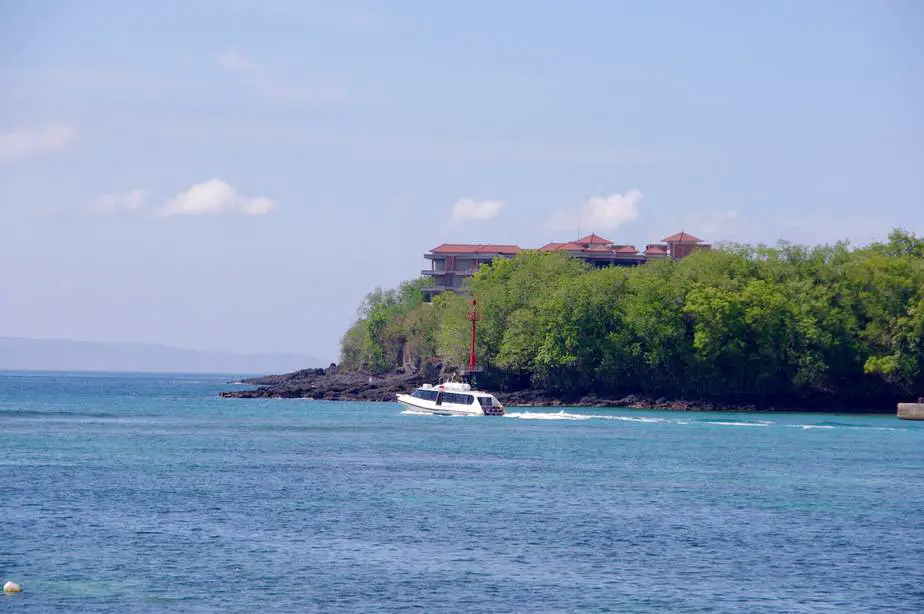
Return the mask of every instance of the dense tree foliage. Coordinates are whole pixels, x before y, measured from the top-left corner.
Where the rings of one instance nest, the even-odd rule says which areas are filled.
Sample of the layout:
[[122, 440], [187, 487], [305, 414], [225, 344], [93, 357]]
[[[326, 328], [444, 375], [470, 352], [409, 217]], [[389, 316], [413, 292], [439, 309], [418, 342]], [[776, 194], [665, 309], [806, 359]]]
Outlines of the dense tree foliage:
[[[483, 268], [472, 278], [468, 289], [479, 302], [479, 361], [501, 386], [530, 385], [566, 394], [635, 392], [729, 398], [746, 397], [877, 399], [924, 394], [924, 239], [896, 229], [886, 241], [855, 250], [843, 243], [809, 248], [780, 242], [776, 247], [733, 245], [696, 253], [682, 260], [651, 263], [638, 267], [595, 269], [562, 254], [529, 251]], [[428, 305], [423, 299], [424, 279], [388, 291], [376, 290], [362, 304], [357, 321], [343, 337], [342, 364], [349, 369], [383, 372], [400, 367], [414, 371], [429, 363], [453, 370], [468, 363], [469, 297], [445, 292]]]

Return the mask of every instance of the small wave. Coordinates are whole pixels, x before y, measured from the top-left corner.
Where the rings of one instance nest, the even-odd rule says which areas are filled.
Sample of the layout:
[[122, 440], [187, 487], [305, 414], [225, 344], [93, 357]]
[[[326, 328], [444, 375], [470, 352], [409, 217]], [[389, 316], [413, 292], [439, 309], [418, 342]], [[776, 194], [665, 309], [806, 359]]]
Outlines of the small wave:
[[800, 428], [804, 430], [809, 430], [820, 429], [824, 430], [837, 429], [860, 429], [870, 431], [893, 431], [902, 429], [894, 427], [884, 427], [862, 424], [833, 423], [805, 424], [788, 424], [783, 426], [794, 428]]
[[580, 414], [573, 414], [562, 411], [557, 413], [522, 412], [516, 412], [506, 413], [505, 417], [521, 419], [538, 420], [586, 420], [591, 419], [595, 416]]
[[71, 417], [78, 418], [117, 418], [117, 414], [98, 412], [85, 412], [61, 410], [39, 410], [17, 409], [10, 409], [2, 408], [0, 411], [0, 416], [7, 415], [7, 416], [26, 417], [51, 418]]
[[430, 416], [435, 414], [429, 413], [431, 412], [418, 411], [407, 409], [399, 413], [402, 415], [409, 415], [426, 416]]
[[761, 427], [766, 427], [775, 423], [768, 421], [734, 421], [706, 420], [702, 420], [701, 423], [714, 425], [727, 426], [738, 426]]
[[894, 427], [884, 427], [867, 424], [862, 424], [842, 422], [832, 421], [819, 422], [818, 426], [828, 426], [834, 428], [864, 429], [873, 430], [898, 430]]
[[568, 413], [563, 410], [556, 413], [532, 412], [514, 412], [505, 414], [506, 417], [521, 419], [538, 420], [556, 420], [579, 421], [598, 419], [599, 420], [612, 420], [642, 423], [660, 423], [665, 421], [663, 419], [650, 417], [640, 417], [613, 415], [583, 414]]
[[630, 422], [647, 423], [662, 423], [667, 421], [661, 418], [649, 417], [642, 417], [620, 416], [599, 416], [600, 418], [624, 421]]

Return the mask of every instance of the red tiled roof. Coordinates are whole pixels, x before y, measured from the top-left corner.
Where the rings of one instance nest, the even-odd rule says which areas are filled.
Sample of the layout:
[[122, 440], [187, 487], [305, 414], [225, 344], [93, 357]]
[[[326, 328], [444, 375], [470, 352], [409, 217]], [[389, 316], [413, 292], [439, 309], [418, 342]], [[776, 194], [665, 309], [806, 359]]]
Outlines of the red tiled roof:
[[646, 246], [646, 253], [651, 254], [667, 254], [667, 247], [663, 245], [651, 244]]
[[556, 243], [552, 242], [540, 248], [540, 251], [585, 251], [586, 248], [582, 245], [573, 242], [561, 243]]
[[516, 245], [480, 244], [449, 244], [445, 243], [431, 250], [434, 253], [493, 253], [511, 255], [519, 253], [522, 249]]
[[702, 240], [688, 233], [682, 232], [672, 235], [662, 240], [666, 243], [701, 243]]
[[565, 243], [550, 243], [540, 248], [540, 251], [565, 251], [585, 253], [609, 253], [632, 254], [637, 253], [637, 249], [633, 246], [621, 245], [623, 246], [615, 246], [608, 243], [580, 243], [578, 241]]
[[613, 246], [612, 251], [616, 253], [633, 254], [637, 253], [638, 251], [634, 246], [626, 245], [620, 246]]
[[579, 244], [600, 245], [610, 245], [612, 241], [610, 241], [593, 233], [577, 240], [573, 242]]

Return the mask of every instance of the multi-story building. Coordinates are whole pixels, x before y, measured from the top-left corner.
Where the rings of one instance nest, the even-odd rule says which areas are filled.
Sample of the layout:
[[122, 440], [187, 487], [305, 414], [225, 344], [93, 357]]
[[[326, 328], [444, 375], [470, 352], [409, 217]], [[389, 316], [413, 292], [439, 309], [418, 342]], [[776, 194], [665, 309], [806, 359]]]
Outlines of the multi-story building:
[[710, 245], [705, 243], [700, 239], [688, 233], [682, 231], [663, 239], [668, 248], [668, 255], [674, 259], [679, 259], [689, 255], [695, 250], [700, 249], [711, 249]]
[[646, 254], [640, 254], [634, 246], [615, 244], [608, 240], [595, 234], [592, 234], [576, 240], [564, 243], [550, 243], [540, 248], [540, 251], [548, 251], [565, 252], [598, 268], [610, 266], [633, 266], [644, 263], [646, 259]]
[[[563, 243], [549, 243], [538, 250], [564, 252], [600, 268], [610, 266], [636, 266], [653, 260], [678, 259], [685, 257], [697, 249], [709, 249], [710, 245], [686, 232], [680, 232], [663, 239], [661, 244], [647, 244], [643, 253], [631, 245], [616, 244], [594, 233], [576, 240]], [[430, 276], [434, 283], [424, 290], [428, 300], [438, 293], [448, 290], [458, 292], [462, 290], [463, 280], [472, 275], [483, 265], [497, 258], [511, 258], [523, 250], [517, 245], [469, 244], [442, 244], [423, 256], [430, 261], [431, 267], [422, 271], [423, 275]]]
[[473, 244], [442, 244], [423, 256], [430, 261], [430, 268], [422, 271], [423, 275], [430, 276], [434, 283], [423, 290], [429, 301], [436, 294], [446, 290], [461, 291], [463, 279], [471, 276], [484, 264], [489, 263], [496, 258], [511, 258], [523, 250], [515, 245]]
[[635, 266], [653, 260], [660, 260], [670, 258], [677, 259], [687, 256], [695, 249], [707, 249], [711, 247], [689, 233], [681, 232], [663, 239], [664, 244], [648, 244], [642, 253], [633, 245], [616, 244], [595, 234], [591, 234], [580, 239], [565, 243], [550, 243], [540, 248], [540, 251], [554, 251], [565, 252], [598, 268], [610, 266]]

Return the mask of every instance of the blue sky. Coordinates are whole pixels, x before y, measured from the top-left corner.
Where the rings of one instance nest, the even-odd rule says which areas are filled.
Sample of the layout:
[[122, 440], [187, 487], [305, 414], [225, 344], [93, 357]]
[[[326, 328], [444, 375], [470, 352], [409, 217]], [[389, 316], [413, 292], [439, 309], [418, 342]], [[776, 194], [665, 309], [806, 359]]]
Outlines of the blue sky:
[[200, 0], [137, 2], [7, 0], [0, 7], [0, 336], [62, 337], [87, 340], [156, 342], [208, 350], [304, 352], [332, 360], [365, 292], [416, 276], [426, 265], [421, 254], [442, 242], [501, 242], [532, 246], [572, 239], [580, 229], [639, 246], [684, 229], [707, 240], [829, 242], [846, 238], [861, 244], [884, 236], [893, 225], [924, 232], [924, 4], [915, 0], [711, 1], [367, 1]]

